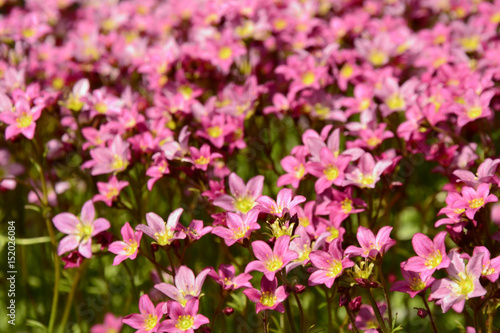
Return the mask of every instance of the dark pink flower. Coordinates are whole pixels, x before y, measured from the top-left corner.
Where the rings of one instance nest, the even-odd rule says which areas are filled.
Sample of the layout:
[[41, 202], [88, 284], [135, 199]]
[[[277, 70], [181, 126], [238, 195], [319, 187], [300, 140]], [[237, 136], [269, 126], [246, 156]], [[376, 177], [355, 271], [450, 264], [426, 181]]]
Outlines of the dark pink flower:
[[347, 258], [345, 258], [342, 252], [340, 239], [335, 239], [330, 244], [327, 252], [319, 250], [310, 253], [309, 256], [314, 269], [313, 273], [309, 276], [309, 285], [313, 286], [315, 285], [324, 284], [329, 288], [331, 288], [336, 279], [340, 276], [345, 268], [354, 266], [354, 262]]
[[284, 314], [285, 308], [282, 302], [288, 297], [287, 293], [285, 291], [285, 287], [283, 286], [278, 287], [278, 283], [276, 278], [269, 280], [264, 276], [261, 281], [261, 290], [253, 288], [249, 288], [244, 290], [243, 292], [251, 301], [256, 303], [256, 312], [258, 313], [263, 310], [274, 310], [280, 312]]
[[192, 333], [202, 325], [209, 323], [209, 319], [201, 314], [198, 314], [199, 306], [199, 300], [195, 298], [188, 300], [184, 307], [176, 301], [168, 301], [169, 315], [170, 318], [161, 323], [158, 328], [158, 332], [181, 333], [183, 332]]
[[262, 212], [269, 213], [276, 216], [281, 217], [287, 212], [288, 212], [296, 206], [306, 200], [305, 196], [297, 195], [292, 199], [293, 194], [291, 189], [286, 188], [279, 191], [277, 197], [277, 202], [267, 196], [261, 196], [257, 201]]
[[140, 313], [136, 315], [136, 313], [128, 315], [122, 319], [123, 323], [130, 326], [135, 329], [137, 329], [136, 333], [153, 333], [158, 332], [159, 325], [163, 315], [167, 313], [167, 303], [163, 302], [159, 303], [156, 307], [154, 305], [147, 294], [145, 294], [140, 297], [139, 302], [139, 309]]
[[363, 226], [359, 226], [357, 233], [357, 239], [361, 247], [350, 246], [345, 250], [345, 254], [347, 254], [350, 256], [361, 256], [367, 258], [375, 259], [377, 255], [383, 256], [389, 248], [396, 244], [396, 241], [395, 241], [389, 237], [390, 233], [393, 228], [389, 226], [382, 227], [378, 232], [376, 238], [371, 230]]
[[141, 231], [137, 231], [135, 232], [127, 221], [123, 227], [122, 226], [121, 233], [124, 241], [117, 241], [110, 244], [108, 250], [113, 253], [117, 255], [113, 261], [113, 265], [118, 265], [124, 260], [128, 258], [132, 260], [136, 258], [140, 244], [143, 232]]

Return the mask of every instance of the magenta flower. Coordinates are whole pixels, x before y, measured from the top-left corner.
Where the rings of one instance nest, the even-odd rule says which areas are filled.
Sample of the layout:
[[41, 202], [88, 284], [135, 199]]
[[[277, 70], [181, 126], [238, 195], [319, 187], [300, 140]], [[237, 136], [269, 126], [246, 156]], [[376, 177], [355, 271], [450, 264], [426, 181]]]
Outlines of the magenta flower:
[[213, 227], [209, 226], [205, 226], [203, 225], [203, 221], [199, 220], [193, 220], [190, 224], [184, 231], [188, 237], [190, 241], [198, 240], [203, 236], [209, 233], [213, 230]]
[[357, 233], [357, 239], [361, 247], [350, 246], [345, 250], [345, 254], [347, 254], [350, 256], [361, 256], [367, 258], [375, 259], [379, 253], [382, 257], [389, 248], [396, 244], [396, 241], [395, 241], [389, 237], [390, 233], [393, 228], [389, 226], [382, 227], [378, 232], [376, 238], [371, 230], [363, 226], [359, 226]]
[[210, 145], [204, 144], [198, 149], [195, 147], [189, 147], [190, 152], [192, 157], [183, 160], [188, 162], [193, 163], [196, 169], [200, 169], [206, 171], [208, 166], [210, 162], [216, 158], [220, 158], [223, 156], [218, 153], [211, 153]]
[[167, 313], [167, 302], [161, 302], [155, 307], [147, 294], [145, 294], [140, 297], [139, 302], [139, 314], [136, 313], [128, 315], [123, 318], [122, 322], [127, 325], [131, 326], [132, 328], [137, 329], [136, 333], [153, 333], [158, 332], [159, 325], [163, 315]]
[[414, 249], [418, 256], [413, 257], [408, 260], [405, 266], [405, 270], [409, 271], [418, 272], [422, 280], [425, 280], [433, 274], [436, 270], [449, 267], [450, 260], [446, 254], [445, 239], [447, 235], [447, 231], [442, 231], [436, 235], [432, 242], [429, 237], [421, 233], [415, 234], [412, 239], [412, 244]]
[[104, 318], [104, 320], [103, 324], [99, 324], [95, 325], [90, 329], [90, 333], [111, 333], [116, 332], [116, 333], [120, 332], [121, 329], [123, 325], [121, 317], [116, 317], [111, 313], [107, 313]]
[[308, 172], [317, 177], [319, 177], [315, 184], [315, 191], [320, 194], [333, 185], [341, 186], [344, 180], [344, 172], [351, 159], [351, 156], [343, 155], [336, 157], [328, 147], [323, 147], [320, 151], [320, 162], [312, 162], [307, 164], [306, 168]]
[[425, 290], [436, 280], [428, 274], [424, 279], [420, 272], [408, 270], [406, 267], [407, 263], [402, 261], [401, 265], [401, 271], [404, 281], [396, 281], [391, 287], [390, 291], [396, 291], [406, 293], [408, 293], [411, 298], [414, 298], [416, 295]]
[[256, 222], [259, 214], [259, 209], [251, 209], [247, 214], [242, 217], [235, 213], [228, 212], [226, 220], [228, 228], [221, 226], [216, 226], [212, 231], [212, 233], [224, 239], [227, 246], [232, 246], [234, 243], [243, 241], [244, 238], [249, 238], [252, 232], [256, 230], [260, 229], [260, 225]]
[[346, 180], [343, 185], [348, 185], [352, 184], [357, 186], [361, 188], [374, 188], [376, 184], [380, 179], [380, 175], [390, 166], [392, 165], [392, 160], [386, 159], [376, 162], [373, 157], [370, 153], [366, 153], [361, 156], [357, 167], [348, 168], [346, 172]]
[[269, 280], [264, 276], [261, 281], [261, 290], [256, 289], [252, 288], [245, 289], [243, 292], [251, 301], [256, 303], [256, 314], [263, 310], [274, 310], [279, 312], [284, 313], [285, 309], [283, 303], [282, 303], [288, 296], [285, 291], [285, 287], [283, 286], [278, 287], [278, 283], [276, 278]]
[[170, 284], [164, 283], [156, 284], [154, 287], [172, 299], [178, 302], [184, 307], [190, 299], [199, 297], [201, 293], [201, 289], [206, 277], [210, 273], [210, 268], [206, 268], [199, 273], [196, 277], [191, 269], [183, 265], [179, 269], [175, 276], [175, 286]]
[[472, 256], [466, 266], [464, 261], [456, 251], [449, 252], [451, 261], [447, 271], [450, 277], [435, 281], [429, 298], [437, 299], [436, 304], [441, 305], [443, 312], [447, 312], [451, 308], [460, 314], [463, 310], [466, 299], [480, 297], [487, 293], [480, 283], [479, 279], [482, 273], [482, 267], [483, 253], [478, 253]]
[[452, 173], [459, 178], [457, 181], [463, 181], [467, 186], [475, 188], [482, 183], [494, 183], [497, 178], [495, 174], [497, 168], [500, 163], [500, 159], [493, 160], [490, 158], [486, 158], [479, 166], [477, 170], [477, 175], [467, 170], [456, 170]]
[[473, 89], [468, 89], [464, 95], [464, 104], [455, 104], [454, 112], [458, 115], [457, 124], [460, 127], [462, 127], [468, 123], [473, 121], [477, 119], [490, 117], [492, 113], [489, 106], [491, 100], [496, 93], [492, 90], [484, 92], [479, 96]]
[[103, 182], [97, 182], [97, 186], [99, 194], [95, 195], [93, 199], [94, 202], [101, 201], [105, 202], [107, 206], [111, 207], [113, 202], [119, 195], [122, 189], [130, 184], [126, 181], [119, 181], [116, 176], [111, 176], [107, 183]]
[[93, 160], [87, 162], [82, 165], [82, 168], [87, 168], [92, 167], [91, 175], [96, 175], [121, 172], [126, 169], [129, 164], [130, 154], [129, 147], [129, 143], [123, 140], [120, 135], [116, 135], [110, 145], [105, 148], [101, 147], [95, 148], [90, 151], [90, 154]]
[[287, 173], [279, 177], [277, 182], [277, 186], [280, 187], [291, 184], [293, 188], [298, 188], [301, 181], [307, 173], [305, 166], [305, 158], [303, 157], [287, 156], [281, 160], [281, 164], [283, 168]]
[[277, 202], [267, 196], [261, 196], [257, 201], [262, 212], [269, 213], [276, 216], [281, 217], [287, 212], [288, 212], [296, 206], [306, 200], [306, 198], [300, 195], [296, 196], [292, 199], [292, 190], [287, 188], [279, 190], [277, 197]]
[[194, 298], [188, 301], [184, 307], [177, 302], [171, 301], [168, 302], [169, 310], [169, 316], [170, 318], [161, 323], [158, 328], [158, 332], [180, 333], [183, 332], [192, 333], [202, 325], [209, 323], [209, 319], [202, 315], [198, 314], [199, 306], [199, 300]]
[[13, 110], [0, 110], [0, 120], [7, 124], [8, 126], [5, 131], [5, 139], [8, 140], [22, 133], [27, 139], [33, 139], [36, 126], [36, 121], [40, 118], [44, 105], [37, 105], [32, 108], [31, 109], [30, 104], [23, 96], [16, 101]]
[[123, 238], [123, 241], [116, 241], [110, 244], [108, 250], [113, 253], [117, 255], [113, 261], [113, 265], [118, 265], [124, 260], [128, 258], [132, 260], [136, 258], [138, 251], [143, 232], [141, 231], [137, 231], [135, 232], [127, 221], [121, 230], [121, 234]]
[[498, 198], [493, 194], [489, 194], [489, 184], [483, 183], [478, 186], [477, 190], [467, 186], [463, 187], [461, 192], [462, 196], [460, 197], [452, 204], [452, 208], [459, 209], [465, 209], [466, 216], [470, 219], [474, 219], [475, 213], [480, 209], [486, 204], [492, 202], [497, 202]]
[[496, 258], [491, 258], [491, 254], [487, 248], [483, 246], [476, 246], [473, 251], [473, 256], [477, 255], [481, 253], [483, 254], [482, 265], [482, 276], [485, 277], [493, 283], [494, 283], [498, 280], [500, 273], [500, 256], [494, 257]]
[[57, 252], [59, 256], [64, 253], [78, 248], [78, 252], [83, 256], [87, 258], [92, 258], [92, 238], [101, 232], [110, 228], [110, 224], [108, 220], [101, 218], [95, 219], [95, 211], [93, 203], [89, 199], [83, 206], [81, 211], [80, 218], [70, 213], [60, 213], [53, 218], [53, 222], [55, 226], [59, 231], [68, 235], [60, 241]]
[[309, 256], [313, 267], [313, 271], [309, 278], [309, 285], [313, 286], [321, 284], [325, 284], [329, 288], [331, 288], [336, 278], [340, 276], [345, 268], [354, 266], [354, 262], [347, 258], [344, 258], [341, 247], [341, 241], [337, 238], [331, 242], [328, 248], [328, 252], [319, 250], [310, 253]]
[[178, 222], [183, 211], [183, 208], [178, 208], [171, 213], [168, 218], [166, 223], [161, 217], [156, 214], [151, 212], [146, 215], [147, 225], [139, 224], [135, 229], [142, 231], [147, 235], [155, 240], [156, 243], [162, 246], [169, 245], [173, 241], [177, 239], [182, 239], [186, 238], [186, 234], [181, 230], [177, 226]]
[[284, 235], [276, 239], [273, 251], [268, 244], [262, 241], [256, 241], [252, 243], [253, 252], [257, 260], [248, 263], [244, 273], [248, 273], [252, 271], [259, 271], [263, 273], [268, 280], [273, 280], [276, 273], [286, 266], [291, 261], [298, 258], [298, 254], [296, 252], [289, 250], [290, 240], [290, 236]]
[[240, 177], [236, 173], [231, 173], [229, 177], [229, 186], [232, 196], [225, 194], [221, 195], [214, 200], [214, 205], [222, 208], [228, 211], [233, 212], [237, 211], [245, 214], [249, 211], [256, 205], [255, 200], [261, 196], [263, 187], [264, 177], [262, 176], [257, 176], [250, 179], [246, 185]]
[[253, 278], [251, 275], [246, 273], [242, 273], [237, 276], [235, 274], [235, 269], [233, 265], [227, 265], [224, 264], [220, 265], [217, 273], [212, 267], [208, 275], [212, 278], [226, 290], [234, 290], [245, 287], [248, 288], [253, 288], [249, 281]]

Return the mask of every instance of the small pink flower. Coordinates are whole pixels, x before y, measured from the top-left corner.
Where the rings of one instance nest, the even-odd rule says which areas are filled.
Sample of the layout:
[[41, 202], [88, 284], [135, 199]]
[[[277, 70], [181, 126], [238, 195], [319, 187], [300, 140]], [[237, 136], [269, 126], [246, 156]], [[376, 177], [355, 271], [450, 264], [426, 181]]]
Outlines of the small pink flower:
[[452, 208], [459, 209], [465, 209], [466, 216], [470, 219], [474, 219], [475, 213], [480, 209], [486, 204], [492, 202], [497, 202], [498, 198], [493, 194], [489, 194], [489, 184], [483, 183], [478, 186], [477, 191], [470, 187], [466, 186], [462, 187], [462, 196], [457, 199], [452, 205]]
[[110, 208], [113, 202], [119, 195], [122, 189], [130, 184], [126, 181], [119, 181], [116, 176], [111, 176], [107, 183], [103, 182], [97, 182], [97, 186], [99, 194], [95, 195], [93, 199], [94, 202], [101, 201], [105, 202]]
[[117, 255], [113, 261], [113, 265], [118, 265], [124, 260], [128, 258], [132, 260], [136, 258], [140, 244], [143, 232], [141, 231], [137, 231], [135, 232], [127, 221], [121, 230], [121, 234], [123, 238], [123, 241], [116, 241], [110, 244], [108, 250], [113, 253]]
[[257, 260], [248, 263], [244, 273], [248, 273], [252, 271], [258, 271], [263, 272], [267, 279], [270, 280], [274, 279], [276, 273], [285, 267], [291, 261], [298, 258], [298, 254], [296, 252], [289, 250], [290, 240], [290, 236], [284, 235], [277, 239], [274, 246], [274, 250], [266, 243], [262, 241], [256, 241], [252, 243], [253, 252]]
[[421, 279], [424, 280], [431, 276], [437, 270], [449, 267], [450, 261], [446, 253], [445, 243], [444, 242], [447, 235], [447, 231], [442, 231], [435, 236], [432, 242], [429, 237], [421, 233], [418, 233], [413, 236], [412, 241], [413, 247], [418, 256], [409, 258], [405, 266], [405, 270], [417, 272], [421, 275]]
[[191, 269], [183, 265], [179, 269], [175, 276], [175, 286], [170, 284], [164, 283], [156, 284], [154, 287], [172, 299], [178, 302], [183, 306], [186, 306], [187, 302], [191, 299], [200, 297], [201, 289], [206, 277], [210, 273], [210, 268], [206, 268], [199, 273], [196, 277]]
[[186, 238], [186, 234], [181, 230], [177, 226], [178, 222], [183, 211], [183, 208], [178, 208], [171, 213], [168, 218], [166, 223], [161, 217], [156, 214], [151, 212], [146, 215], [147, 225], [139, 224], [135, 229], [142, 231], [147, 235], [155, 240], [156, 243], [162, 246], [169, 245], [173, 241], [177, 239], [182, 239]]
[[344, 258], [341, 248], [341, 241], [337, 238], [331, 242], [328, 248], [328, 252], [319, 250], [310, 253], [309, 257], [313, 266], [313, 272], [309, 278], [309, 285], [313, 286], [315, 285], [324, 284], [329, 288], [331, 288], [336, 279], [340, 276], [345, 268], [354, 266], [354, 262], [347, 258]]
[[459, 178], [456, 182], [461, 181], [466, 185], [470, 187], [477, 188], [478, 185], [482, 183], [497, 183], [496, 179], [498, 179], [495, 173], [499, 164], [500, 164], [500, 159], [493, 160], [490, 158], [486, 158], [479, 166], [477, 170], [477, 175], [468, 170], [456, 170], [452, 173]]
[[389, 237], [390, 233], [393, 228], [389, 226], [382, 227], [378, 232], [376, 238], [371, 230], [363, 226], [359, 226], [357, 233], [357, 239], [361, 247], [350, 246], [345, 250], [345, 254], [347, 254], [350, 256], [361, 256], [367, 258], [375, 259], [379, 253], [382, 257], [387, 250], [391, 247], [397, 243]]
[[212, 231], [212, 233], [224, 239], [224, 241], [227, 246], [231, 246], [237, 242], [241, 242], [245, 239], [248, 239], [253, 231], [260, 229], [260, 225], [256, 222], [258, 217], [259, 211], [258, 209], [251, 209], [247, 214], [242, 217], [238, 214], [230, 212], [227, 213], [227, 228], [222, 226], [216, 226]]
[[306, 167], [307, 171], [318, 178], [315, 184], [315, 191], [319, 194], [323, 193], [325, 190], [333, 185], [341, 186], [344, 180], [344, 172], [351, 159], [351, 156], [343, 155], [336, 157], [328, 147], [323, 147], [320, 151], [320, 162], [312, 162], [307, 164]]
[[86, 258], [92, 258], [92, 238], [101, 232], [110, 228], [110, 224], [108, 220], [101, 218], [94, 220], [95, 216], [95, 210], [92, 201], [87, 201], [82, 208], [80, 218], [70, 213], [60, 213], [53, 218], [53, 222], [55, 226], [59, 231], [68, 235], [61, 240], [58, 247], [58, 255], [62, 255], [64, 253], [78, 248], [79, 253]]
[[206, 171], [208, 166], [213, 159], [222, 157], [222, 155], [218, 153], [212, 153], [209, 144], [203, 144], [199, 150], [195, 147], [189, 147], [191, 154], [191, 158], [184, 160], [188, 162], [193, 163], [196, 169], [200, 169]]
[[23, 96], [17, 100], [14, 106], [13, 111], [9, 110], [1, 110], [0, 115], [0, 120], [7, 124], [8, 126], [5, 131], [5, 139], [8, 140], [22, 133], [27, 139], [33, 139], [36, 126], [36, 121], [40, 118], [44, 105], [37, 105], [32, 108], [31, 109], [30, 104]]
[[183, 332], [192, 333], [202, 325], [209, 323], [209, 319], [201, 314], [198, 314], [199, 306], [199, 300], [195, 298], [188, 300], [184, 307], [177, 302], [172, 301], [168, 301], [169, 313], [170, 318], [161, 323], [158, 328], [158, 332], [181, 333]]
[[127, 325], [131, 326], [132, 328], [137, 329], [136, 333], [154, 333], [158, 332], [159, 325], [163, 315], [167, 313], [167, 302], [161, 302], [155, 307], [147, 294], [145, 294], [140, 297], [139, 302], [139, 314], [134, 313], [127, 316], [123, 318], [122, 322]]
[[436, 280], [429, 275], [426, 278], [422, 277], [420, 272], [408, 270], [406, 267], [406, 262], [402, 262], [400, 266], [401, 266], [401, 271], [404, 281], [396, 281], [392, 286], [390, 290], [399, 292], [408, 293], [411, 298], [414, 298], [416, 295], [425, 290]]
[[267, 196], [261, 196], [257, 201], [262, 212], [269, 213], [276, 216], [281, 217], [287, 212], [288, 212], [296, 206], [306, 200], [306, 198], [300, 195], [296, 196], [292, 199], [292, 190], [285, 188], [278, 192], [277, 198], [277, 202]]
[[277, 186], [280, 187], [291, 184], [293, 188], [298, 188], [301, 181], [307, 173], [305, 166], [305, 158], [302, 156], [298, 158], [294, 156], [287, 156], [281, 160], [281, 164], [283, 169], [288, 173], [279, 177], [277, 182]]
[[376, 184], [380, 179], [380, 175], [388, 168], [392, 165], [392, 161], [388, 159], [381, 160], [376, 163], [373, 157], [370, 153], [366, 153], [361, 156], [357, 167], [348, 168], [346, 172], [346, 180], [343, 186], [352, 184], [357, 186], [361, 188], [374, 188]]
[[123, 325], [122, 322], [122, 318], [120, 317], [116, 317], [111, 313], [107, 313], [104, 318], [104, 323], [95, 325], [90, 329], [90, 333], [110, 333], [114, 332], [119, 333]]
[[234, 290], [245, 287], [246, 288], [253, 288], [249, 281], [253, 278], [251, 275], [246, 273], [242, 273], [237, 276], [235, 274], [235, 270], [234, 266], [223, 264], [219, 266], [218, 273], [212, 267], [209, 276], [214, 279], [214, 281], [221, 285], [225, 290]]
[[470, 298], [480, 297], [486, 294], [487, 292], [480, 283], [479, 279], [482, 273], [482, 267], [483, 253], [478, 253], [472, 256], [466, 266], [464, 261], [456, 251], [452, 251], [449, 255], [451, 262], [447, 270], [449, 277], [434, 282], [430, 298], [438, 300], [436, 304], [441, 305], [443, 312], [447, 312], [451, 307], [460, 314], [463, 310], [466, 300]]
[[464, 104], [455, 104], [453, 111], [458, 115], [457, 124], [460, 127], [462, 127], [468, 123], [477, 120], [475, 119], [486, 118], [493, 116], [489, 105], [491, 100], [495, 94], [495, 92], [490, 90], [482, 93], [483, 94], [479, 95], [472, 89], [468, 89], [465, 93], [464, 98]]
[[486, 247], [482, 246], [476, 246], [473, 251], [473, 256], [483, 252], [484, 255], [482, 261], [482, 271], [481, 275], [489, 280], [494, 283], [498, 280], [500, 273], [500, 256], [494, 257], [496, 258], [491, 258], [490, 251]]
[[235, 172], [229, 175], [229, 186], [232, 196], [225, 194], [218, 196], [214, 201], [214, 205], [222, 208], [230, 212], [238, 211], [244, 214], [248, 213], [256, 204], [256, 199], [260, 197], [262, 193], [264, 178], [263, 176], [257, 176], [250, 179], [246, 185], [240, 177]]
[[92, 160], [87, 162], [82, 165], [82, 168], [92, 168], [91, 174], [95, 176], [96, 175], [112, 173], [117, 173], [123, 171], [128, 167], [130, 156], [129, 143], [123, 140], [120, 135], [116, 135], [110, 145], [106, 148], [100, 147], [91, 150], [90, 153]]
[[256, 303], [256, 312], [258, 313], [264, 310], [274, 310], [283, 313], [285, 312], [285, 308], [282, 302], [288, 297], [287, 293], [285, 291], [285, 287], [283, 286], [278, 287], [278, 283], [276, 278], [269, 280], [264, 276], [261, 281], [261, 291], [254, 288], [249, 288], [243, 291], [243, 292], [251, 301]]
[[213, 227], [209, 226], [204, 227], [203, 222], [204, 221], [198, 220], [193, 220], [190, 224], [184, 231], [188, 237], [190, 241], [198, 240], [203, 236], [209, 233], [213, 230]]

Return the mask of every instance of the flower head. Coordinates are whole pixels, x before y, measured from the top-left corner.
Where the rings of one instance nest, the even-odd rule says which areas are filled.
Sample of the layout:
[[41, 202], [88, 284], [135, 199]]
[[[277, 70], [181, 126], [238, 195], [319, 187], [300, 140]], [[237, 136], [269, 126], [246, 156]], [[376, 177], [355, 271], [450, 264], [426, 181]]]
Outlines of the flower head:
[[173, 241], [177, 239], [182, 239], [186, 238], [186, 234], [181, 230], [177, 226], [178, 222], [183, 211], [183, 208], [178, 208], [170, 214], [166, 223], [161, 217], [156, 214], [151, 212], [146, 214], [147, 226], [142, 224], [139, 225], [135, 228], [142, 231], [147, 235], [154, 239], [156, 243], [162, 246], [169, 245]]
[[186, 306], [188, 300], [199, 297], [201, 293], [201, 289], [206, 277], [210, 273], [210, 268], [206, 268], [199, 273], [196, 277], [191, 269], [183, 265], [179, 269], [175, 277], [175, 286], [170, 284], [164, 283], [156, 284], [155, 288], [174, 300], [178, 302], [183, 306]]
[[134, 231], [128, 222], [121, 228], [121, 234], [123, 238], [123, 241], [118, 241], [114, 242], [109, 245], [109, 251], [117, 255], [113, 261], [113, 265], [117, 265], [127, 258], [133, 260], [136, 258], [138, 251], [143, 232], [141, 231], [136, 231], [134, 234]]
[[158, 332], [160, 322], [163, 316], [163, 315], [167, 313], [167, 303], [163, 302], [159, 303], [156, 307], [154, 305], [147, 294], [145, 294], [140, 297], [139, 302], [139, 314], [134, 313], [127, 316], [123, 318], [122, 322], [130, 326], [135, 329], [137, 329], [136, 333], [153, 333]]
[[168, 301], [170, 319], [166, 320], [160, 324], [157, 331], [164, 332], [180, 333], [185, 332], [192, 333], [202, 325], [209, 323], [209, 319], [202, 315], [198, 314], [199, 306], [199, 300], [195, 298], [192, 298], [183, 306], [177, 302], [173, 301]]
[[285, 287], [283, 286], [278, 287], [278, 283], [276, 278], [269, 280], [264, 276], [261, 281], [261, 291], [254, 288], [249, 288], [244, 290], [243, 293], [252, 301], [256, 303], [256, 312], [258, 313], [263, 310], [274, 310], [279, 312], [284, 313], [285, 309], [283, 303], [282, 303], [288, 296], [285, 291]]
[[382, 227], [377, 234], [376, 237], [371, 230], [365, 227], [359, 226], [357, 233], [357, 239], [361, 247], [350, 246], [345, 250], [345, 254], [352, 256], [361, 256], [367, 258], [375, 259], [377, 255], [383, 256], [387, 250], [391, 247], [397, 243], [392, 239], [389, 236], [393, 228], [388, 226]]

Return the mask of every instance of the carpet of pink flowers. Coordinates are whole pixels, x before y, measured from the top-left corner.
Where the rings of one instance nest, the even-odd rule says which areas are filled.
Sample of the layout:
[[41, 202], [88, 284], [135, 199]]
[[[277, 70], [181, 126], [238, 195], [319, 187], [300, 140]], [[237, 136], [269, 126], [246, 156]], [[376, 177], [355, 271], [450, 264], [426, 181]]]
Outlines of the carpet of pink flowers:
[[[499, 202], [500, 113], [500, 1], [462, 0], [81, 0], [0, 0], [0, 220], [17, 221], [19, 289], [17, 327], [36, 332], [310, 332], [497, 332], [500, 328], [500, 206]], [[10, 330], [2, 317], [1, 331]]]

